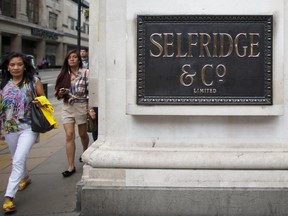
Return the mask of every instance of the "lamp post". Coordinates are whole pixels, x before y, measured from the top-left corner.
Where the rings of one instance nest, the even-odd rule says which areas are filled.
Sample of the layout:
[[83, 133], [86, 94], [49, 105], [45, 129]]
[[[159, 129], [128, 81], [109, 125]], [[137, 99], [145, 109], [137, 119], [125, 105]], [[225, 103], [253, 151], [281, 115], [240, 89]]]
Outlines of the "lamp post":
[[80, 52], [81, 46], [81, 18], [81, 7], [85, 8], [89, 8], [89, 2], [88, 2], [85, 0], [71, 0], [74, 2], [78, 4], [78, 19], [76, 28], [77, 32], [77, 48], [78, 52]]
[[78, 0], [78, 14], [77, 29], [77, 50], [80, 54], [81, 40], [81, 0]]

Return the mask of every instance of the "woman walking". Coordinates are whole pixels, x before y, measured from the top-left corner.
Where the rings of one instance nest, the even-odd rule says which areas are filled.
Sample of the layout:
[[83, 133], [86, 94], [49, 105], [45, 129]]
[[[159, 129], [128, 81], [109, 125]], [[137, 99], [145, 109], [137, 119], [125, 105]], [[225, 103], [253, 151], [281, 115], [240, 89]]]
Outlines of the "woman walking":
[[[89, 141], [89, 137], [87, 132], [86, 117], [88, 111], [92, 118], [95, 118], [95, 113], [93, 109], [88, 107], [88, 80], [89, 70], [82, 68], [82, 63], [81, 58], [79, 54], [76, 50], [70, 50], [65, 59], [60, 73], [57, 78], [55, 88], [55, 95], [59, 100], [62, 99], [63, 101], [62, 114], [62, 120], [64, 128], [66, 135], [66, 151], [68, 162], [68, 168], [62, 173], [63, 177], [68, 177], [72, 175], [76, 172], [75, 163], [75, 153], [76, 149], [75, 142], [75, 126], [77, 123], [80, 139], [82, 144], [83, 152], [88, 148]], [[80, 156], [79, 160], [82, 161], [81, 156]]]
[[8, 182], [5, 195], [5, 199], [2, 207], [5, 213], [9, 213], [15, 211], [16, 207], [13, 202], [16, 195], [17, 190], [23, 190], [31, 183], [26, 166], [26, 162], [28, 157], [29, 152], [38, 137], [38, 133], [33, 132], [31, 129], [31, 103], [40, 103], [33, 100], [33, 92], [36, 92], [37, 96], [43, 96], [44, 92], [41, 80], [36, 75], [36, 71], [24, 54], [16, 52], [11, 52], [1, 65], [2, 73], [2, 81], [0, 87], [0, 98], [1, 100], [0, 115], [1, 140], [4, 136], [12, 157], [12, 170]]

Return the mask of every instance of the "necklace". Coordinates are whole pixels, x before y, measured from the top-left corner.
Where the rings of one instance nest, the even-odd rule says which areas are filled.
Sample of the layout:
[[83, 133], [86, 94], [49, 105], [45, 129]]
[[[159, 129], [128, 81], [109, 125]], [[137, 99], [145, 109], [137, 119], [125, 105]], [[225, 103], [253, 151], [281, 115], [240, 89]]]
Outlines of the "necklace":
[[74, 81], [76, 79], [77, 75], [73, 73], [71, 73], [71, 81]]

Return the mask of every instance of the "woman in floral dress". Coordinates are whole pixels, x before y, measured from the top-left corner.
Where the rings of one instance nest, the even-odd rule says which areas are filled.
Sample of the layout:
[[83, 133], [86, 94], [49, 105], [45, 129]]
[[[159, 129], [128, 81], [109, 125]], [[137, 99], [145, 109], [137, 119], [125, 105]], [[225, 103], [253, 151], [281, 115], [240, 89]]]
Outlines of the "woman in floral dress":
[[38, 133], [33, 132], [31, 129], [31, 102], [36, 103], [38, 102], [33, 100], [33, 90], [39, 96], [45, 95], [44, 94], [43, 86], [40, 79], [36, 76], [36, 72], [34, 68], [26, 58], [24, 54], [16, 52], [11, 52], [1, 66], [2, 72], [2, 82], [0, 86], [0, 95], [1, 99], [0, 114], [0, 126], [1, 130], [0, 135], [2, 140], [5, 136], [5, 140], [8, 145], [12, 158], [12, 169], [6, 190], [4, 203], [2, 207], [5, 213], [9, 213], [15, 211], [15, 207], [13, 200], [15, 197], [17, 190], [22, 190], [31, 182], [26, 167], [26, 162], [30, 150], [38, 137]]

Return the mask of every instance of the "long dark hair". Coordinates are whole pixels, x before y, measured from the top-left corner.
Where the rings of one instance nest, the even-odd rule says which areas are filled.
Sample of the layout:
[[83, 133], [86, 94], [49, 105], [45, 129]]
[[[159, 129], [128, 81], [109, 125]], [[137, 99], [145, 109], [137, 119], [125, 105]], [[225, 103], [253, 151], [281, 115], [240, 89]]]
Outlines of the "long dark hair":
[[0, 88], [3, 89], [8, 82], [12, 77], [12, 76], [9, 70], [8, 71], [8, 66], [11, 60], [12, 59], [18, 57], [22, 59], [25, 66], [25, 71], [24, 71], [22, 80], [18, 83], [18, 87], [20, 88], [22, 87], [24, 83], [28, 83], [33, 81], [33, 76], [36, 75], [36, 71], [34, 67], [28, 59], [25, 54], [24, 54], [20, 52], [10, 52], [4, 60], [2, 64], [1, 63], [2, 76], [2, 80]]
[[[68, 63], [68, 59], [71, 54], [74, 53], [77, 55], [79, 62], [79, 68], [82, 68], [83, 63], [82, 62], [81, 57], [78, 51], [74, 49], [68, 52], [65, 58], [60, 72], [57, 78], [55, 86], [55, 95], [58, 99], [58, 95], [60, 88], [66, 88], [70, 89], [71, 85], [71, 75], [69, 74], [70, 68], [69, 64]], [[67, 95], [64, 99], [64, 102], [68, 101], [68, 97]]]

